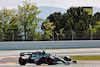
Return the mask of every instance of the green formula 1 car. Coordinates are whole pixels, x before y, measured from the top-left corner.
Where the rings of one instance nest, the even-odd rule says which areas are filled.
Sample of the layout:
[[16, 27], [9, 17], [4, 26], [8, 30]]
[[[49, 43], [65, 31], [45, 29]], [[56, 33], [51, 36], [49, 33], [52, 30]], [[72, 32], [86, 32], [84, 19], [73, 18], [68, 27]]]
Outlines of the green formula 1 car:
[[[20, 65], [25, 65], [27, 63], [36, 63], [34, 64], [39, 65], [43, 63], [44, 63], [49, 65], [62, 63], [67, 64], [74, 63], [70, 60], [72, 59], [68, 56], [64, 56], [66, 57], [62, 58], [58, 56], [53, 56], [52, 54], [48, 53], [47, 54], [44, 50], [43, 52], [24, 52], [20, 53], [19, 62]], [[76, 61], [73, 62], [76, 63]]]

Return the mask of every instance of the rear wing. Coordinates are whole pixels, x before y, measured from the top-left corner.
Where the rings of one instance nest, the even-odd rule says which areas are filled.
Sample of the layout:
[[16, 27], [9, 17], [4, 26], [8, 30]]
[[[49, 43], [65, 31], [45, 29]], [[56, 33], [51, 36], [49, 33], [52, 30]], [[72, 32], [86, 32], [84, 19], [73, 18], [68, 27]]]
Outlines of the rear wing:
[[20, 56], [28, 55], [32, 55], [34, 53], [32, 52], [23, 52], [19, 54], [21, 55]]

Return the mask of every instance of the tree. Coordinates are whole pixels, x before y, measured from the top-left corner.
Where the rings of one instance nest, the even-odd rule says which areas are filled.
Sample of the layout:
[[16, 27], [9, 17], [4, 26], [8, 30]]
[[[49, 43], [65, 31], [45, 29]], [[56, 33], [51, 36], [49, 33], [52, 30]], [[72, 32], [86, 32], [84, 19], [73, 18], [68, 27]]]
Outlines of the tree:
[[[88, 12], [83, 11], [83, 8], [80, 7], [76, 8], [71, 7], [71, 8], [67, 10], [68, 16], [69, 17], [67, 21], [66, 20], [66, 24], [65, 29], [71, 30], [75, 32], [77, 37], [77, 39], [89, 39], [90, 33], [88, 32], [89, 24], [94, 24], [93, 21], [94, 23], [92, 15], [88, 15]], [[88, 35], [88, 36], [87, 37], [87, 35]]]
[[71, 7], [71, 8], [67, 10], [67, 13], [61, 14], [60, 12], [58, 13], [54, 13], [47, 17], [47, 19], [51, 20], [49, 21], [54, 23], [52, 24], [56, 26], [57, 27], [53, 30], [56, 31], [60, 31], [60, 29], [64, 28], [65, 31], [69, 30], [78, 31], [83, 31], [88, 29], [89, 21], [91, 20], [88, 20], [92, 17], [90, 16], [89, 16], [87, 12], [83, 12], [83, 9], [81, 7], [75, 8], [76, 7]]
[[[31, 31], [31, 30], [33, 31], [34, 30], [35, 31], [35, 29], [32, 28], [34, 27], [34, 25], [36, 25], [35, 28], [38, 26], [37, 24], [39, 23], [37, 21], [36, 22], [34, 22], [36, 18], [36, 15], [38, 15], [41, 12], [38, 10], [38, 8], [35, 3], [31, 3], [27, 1], [23, 1], [23, 6], [18, 6], [18, 18], [19, 18], [19, 21], [21, 25], [21, 28], [23, 31], [24, 32], [25, 40], [26, 40], [28, 32]], [[33, 29], [33, 30], [32, 30]]]
[[[66, 25], [67, 25], [67, 23], [69, 24], [70, 23], [70, 26], [72, 26], [70, 27], [72, 31], [73, 30], [73, 31], [83, 31], [88, 29], [88, 24], [90, 23], [88, 21], [89, 20], [89, 16], [87, 12], [83, 12], [83, 9], [79, 7], [78, 8], [73, 8], [72, 6], [70, 9], [67, 10], [67, 12], [68, 14], [67, 15], [69, 15], [69, 17], [68, 20], [66, 22], [67, 22]], [[67, 27], [67, 26], [66, 27]]]
[[[0, 28], [1, 26], [0, 30], [0, 34], [2, 38], [1, 37], [1, 41], [4, 40], [9, 40], [10, 37], [7, 35], [9, 31], [9, 28], [11, 29], [12, 27], [13, 26], [9, 27], [9, 23], [11, 22], [9, 22], [12, 17], [10, 16], [12, 16], [14, 12], [13, 8], [12, 10], [10, 10], [4, 7], [1, 11], [0, 9]], [[15, 23], [14, 22], [14, 24], [15, 24]], [[10, 34], [10, 36], [11, 36], [11, 35]]]
[[40, 35], [39, 33], [35, 31], [36, 28], [40, 28], [40, 26], [38, 26], [39, 21], [41, 21], [41, 19], [40, 18], [36, 18], [35, 21], [36, 22], [31, 23], [33, 24], [28, 27], [30, 27], [30, 31], [29, 29], [27, 33], [28, 38], [26, 39], [33, 40], [37, 41], [38, 37], [37, 35], [39, 34]]
[[100, 21], [97, 21], [96, 25], [92, 26], [90, 23], [89, 28], [88, 30], [92, 32], [92, 35], [94, 35], [94, 39], [100, 39]]
[[22, 40], [21, 36], [18, 36], [22, 33], [21, 32], [18, 28], [19, 28], [18, 25], [19, 27], [18, 23], [17, 19], [18, 20], [17, 16], [19, 15], [16, 13], [16, 9], [11, 10], [13, 11], [13, 12], [10, 17], [10, 21], [8, 25], [8, 35], [10, 36], [11, 34], [11, 40]]
[[96, 21], [100, 21], [100, 12], [98, 12], [94, 14], [95, 19]]
[[56, 26], [54, 30], [55, 31], [61, 31], [59, 30], [63, 27], [60, 25], [64, 24], [62, 23], [61, 22], [62, 17], [61, 12], [57, 12], [59, 13], [54, 13], [47, 17], [47, 20], [48, 18], [51, 23], [52, 21], [54, 26], [55, 25]]
[[45, 39], [53, 40], [51, 38], [52, 35], [53, 37], [52, 33], [53, 35], [53, 31], [55, 27], [53, 24], [53, 22], [50, 22], [49, 19], [46, 19], [43, 23], [41, 29], [42, 27], [43, 32], [44, 30], [44, 35]]
[[[83, 37], [86, 32], [87, 32], [89, 25], [90, 24], [94, 25], [95, 24], [95, 20], [94, 22], [92, 15], [88, 15], [88, 12], [83, 11], [83, 8], [79, 7], [75, 8], [77, 7], [70, 7], [72, 8], [68, 9], [66, 13], [62, 14], [60, 12], [58, 13], [54, 13], [47, 17], [47, 19], [51, 20], [49, 21], [54, 23], [52, 24], [56, 26], [54, 30], [55, 31], [57, 32], [64, 28], [63, 32], [64, 31], [71, 31], [78, 32], [75, 34], [83, 34], [79, 37]], [[59, 34], [61, 33], [56, 33]], [[80, 33], [81, 32], [83, 33]]]

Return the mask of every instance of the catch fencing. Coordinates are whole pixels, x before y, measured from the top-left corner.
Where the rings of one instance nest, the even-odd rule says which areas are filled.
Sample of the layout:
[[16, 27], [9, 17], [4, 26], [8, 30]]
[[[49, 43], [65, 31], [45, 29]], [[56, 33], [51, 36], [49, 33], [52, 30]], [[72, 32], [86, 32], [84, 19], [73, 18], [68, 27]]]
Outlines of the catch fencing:
[[100, 40], [100, 31], [99, 31], [95, 33], [94, 33], [90, 31], [64, 31], [62, 32], [64, 36], [61, 35], [57, 35], [57, 33], [61, 33], [59, 32], [54, 31], [53, 39], [51, 40], [57, 40], [55, 41], [62, 40]]
[[[4, 33], [0, 32], [0, 40], [1, 42], [8, 41], [57, 41], [72, 40], [100, 40], [100, 31], [99, 31], [95, 33], [90, 31], [63, 31], [61, 35], [60, 32], [58, 31], [54, 31], [52, 32], [52, 36], [49, 36], [49, 39], [45, 37], [45, 34], [43, 33], [38, 33], [35, 35], [34, 36], [33, 32], [27, 32], [29, 33], [25, 34], [26, 36], [26, 40], [23, 32], [22, 33], [18, 32], [14, 32], [9, 31], [5, 32], [2, 32]], [[59, 33], [60, 35], [58, 35]]]

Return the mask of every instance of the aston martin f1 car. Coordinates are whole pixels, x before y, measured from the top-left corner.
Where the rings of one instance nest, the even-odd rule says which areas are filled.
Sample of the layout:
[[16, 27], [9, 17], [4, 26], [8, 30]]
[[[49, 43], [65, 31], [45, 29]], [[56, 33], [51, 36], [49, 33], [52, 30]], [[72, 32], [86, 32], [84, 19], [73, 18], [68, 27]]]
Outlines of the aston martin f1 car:
[[71, 58], [68, 56], [64, 56], [66, 57], [62, 58], [58, 56], [53, 56], [52, 54], [48, 53], [47, 54], [44, 50], [43, 52], [24, 52], [20, 53], [19, 62], [20, 65], [25, 65], [27, 63], [35, 63], [37, 65], [41, 65], [43, 63], [50, 65], [54, 64], [65, 63], [63, 64], [68, 64], [72, 63]]

